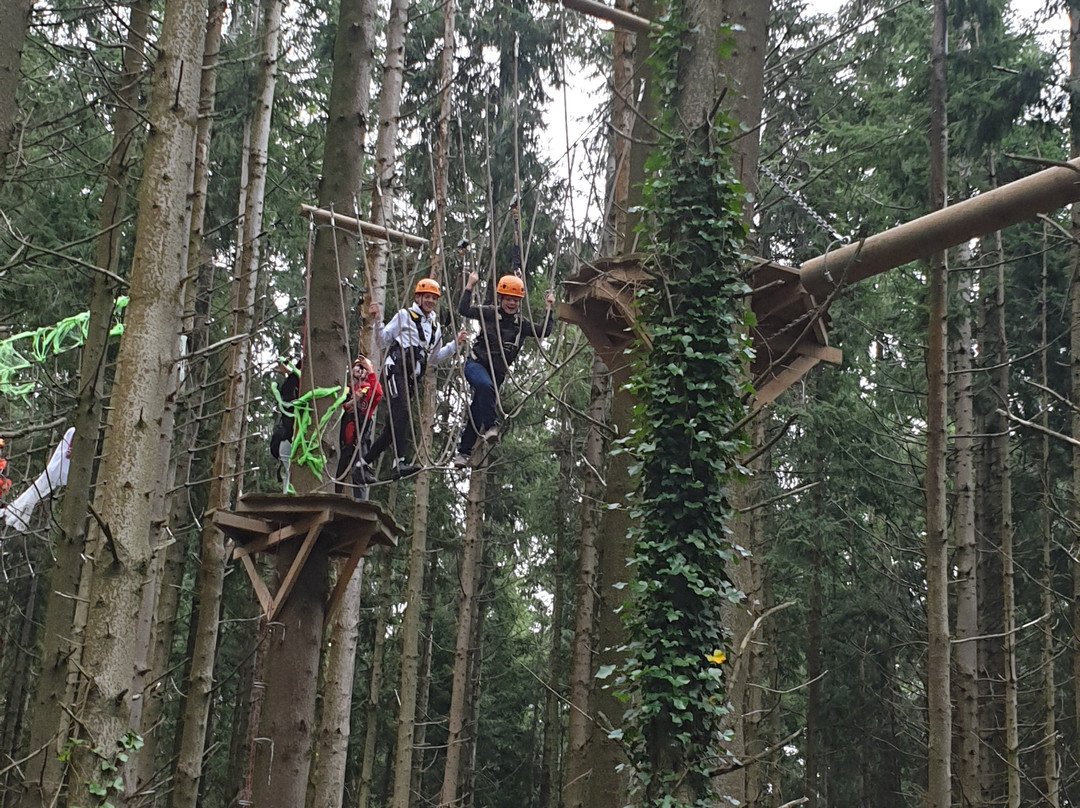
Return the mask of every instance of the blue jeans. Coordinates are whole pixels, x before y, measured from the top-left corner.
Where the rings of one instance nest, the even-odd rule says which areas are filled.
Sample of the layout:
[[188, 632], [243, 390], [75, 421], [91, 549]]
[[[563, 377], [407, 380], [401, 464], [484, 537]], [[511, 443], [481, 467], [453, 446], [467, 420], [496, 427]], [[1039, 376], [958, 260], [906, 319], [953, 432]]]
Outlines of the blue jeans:
[[469, 357], [465, 362], [464, 372], [465, 378], [474, 391], [469, 410], [469, 416], [462, 431], [458, 452], [464, 455], [470, 455], [476, 441], [478, 434], [482, 433], [495, 424], [497, 415], [496, 410], [497, 387], [488, 368]]

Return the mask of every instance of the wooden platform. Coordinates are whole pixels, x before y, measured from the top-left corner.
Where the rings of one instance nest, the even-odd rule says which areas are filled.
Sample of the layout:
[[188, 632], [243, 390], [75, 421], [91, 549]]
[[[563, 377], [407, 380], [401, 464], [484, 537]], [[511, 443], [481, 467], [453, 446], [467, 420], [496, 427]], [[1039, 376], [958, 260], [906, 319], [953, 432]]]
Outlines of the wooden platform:
[[[335, 588], [327, 604], [327, 617], [333, 613], [360, 559], [368, 555], [373, 544], [394, 547], [404, 531], [379, 504], [333, 494], [286, 495], [282, 494], [247, 494], [240, 499], [235, 512], [215, 511], [212, 522], [236, 543], [232, 556], [243, 563], [267, 619], [273, 619], [289, 595], [300, 572], [317, 543], [322, 545], [331, 557], [344, 558]], [[273, 551], [289, 542], [300, 543], [295, 560], [274, 594], [260, 576], [253, 559], [254, 554]]]
[[755, 358], [751, 366], [758, 404], [769, 404], [821, 361], [838, 364], [842, 361], [842, 351], [829, 345], [827, 330], [828, 314], [824, 304], [804, 289], [801, 283], [799, 270], [759, 259], [754, 259], [751, 284], [753, 291], [751, 306], [757, 321], [752, 333]]
[[[843, 353], [828, 344], [827, 314], [819, 302], [802, 287], [798, 270], [755, 258], [751, 271], [753, 294], [750, 302], [758, 323], [751, 331], [756, 358], [751, 366], [758, 404], [770, 403], [821, 361], [840, 363]], [[641, 256], [634, 255], [599, 260], [582, 268], [577, 275], [565, 281], [566, 299], [557, 310], [559, 319], [577, 325], [612, 373], [618, 377], [627, 371], [627, 359], [623, 354], [635, 338], [641, 336], [648, 345], [648, 339], [637, 324], [634, 303], [638, 289], [650, 282], [651, 276], [641, 267]]]

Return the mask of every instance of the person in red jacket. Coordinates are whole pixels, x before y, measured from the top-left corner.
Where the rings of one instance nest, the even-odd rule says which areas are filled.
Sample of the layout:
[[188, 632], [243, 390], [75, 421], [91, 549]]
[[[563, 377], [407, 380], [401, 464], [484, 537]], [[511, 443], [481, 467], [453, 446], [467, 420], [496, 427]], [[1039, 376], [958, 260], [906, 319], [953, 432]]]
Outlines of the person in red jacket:
[[371, 440], [371, 425], [374, 411], [384, 394], [371, 360], [360, 354], [351, 365], [351, 393], [343, 405], [343, 414], [339, 434], [339, 462], [336, 477], [338, 481], [335, 488], [337, 493], [341, 493], [345, 474], [351, 466], [352, 493], [355, 499], [365, 499], [367, 494], [367, 485], [377, 481], [370, 467], [363, 459]]

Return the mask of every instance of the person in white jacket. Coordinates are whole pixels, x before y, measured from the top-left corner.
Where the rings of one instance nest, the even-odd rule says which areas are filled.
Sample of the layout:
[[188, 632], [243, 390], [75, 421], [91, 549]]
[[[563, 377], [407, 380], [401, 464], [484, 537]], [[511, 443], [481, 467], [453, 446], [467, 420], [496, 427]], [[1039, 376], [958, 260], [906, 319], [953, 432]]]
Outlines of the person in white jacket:
[[37, 504], [49, 496], [57, 489], [66, 485], [70, 466], [70, 455], [74, 428], [70, 427], [65, 433], [61, 441], [55, 448], [44, 471], [35, 479], [33, 483], [3, 510], [3, 517], [6, 525], [20, 532], [28, 532], [30, 519]]
[[[467, 334], [463, 329], [452, 342], [444, 344], [441, 330], [435, 310], [441, 296], [440, 284], [430, 278], [422, 278], [415, 287], [413, 305], [400, 310], [387, 324], [376, 328], [376, 343], [386, 353], [383, 366], [385, 391], [390, 413], [389, 422], [372, 444], [364, 459], [370, 465], [393, 443], [395, 452], [393, 477], [398, 478], [416, 473], [420, 467], [407, 461], [411, 430], [409, 425], [412, 400], [417, 397], [418, 383], [423, 377], [428, 365], [438, 365], [454, 355], [458, 346], [465, 341]], [[380, 319], [378, 304], [373, 302], [368, 310], [377, 323]]]

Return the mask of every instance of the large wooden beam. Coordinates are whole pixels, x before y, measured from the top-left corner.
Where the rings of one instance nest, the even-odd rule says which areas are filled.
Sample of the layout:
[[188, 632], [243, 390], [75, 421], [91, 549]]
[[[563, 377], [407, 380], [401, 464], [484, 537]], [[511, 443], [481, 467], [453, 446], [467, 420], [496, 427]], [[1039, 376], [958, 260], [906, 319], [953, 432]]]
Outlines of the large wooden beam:
[[562, 0], [562, 4], [568, 9], [587, 14], [611, 22], [618, 27], [637, 33], [642, 33], [646, 34], [661, 31], [661, 26], [647, 19], [623, 10], [614, 8], [596, 0]]
[[862, 280], [976, 238], [1033, 218], [1040, 214], [1059, 209], [1080, 199], [1080, 158], [1039, 172], [836, 250], [808, 261], [800, 267], [799, 274], [803, 289], [816, 296], [823, 297], [838, 287]]
[[369, 238], [401, 244], [408, 247], [420, 249], [428, 245], [428, 240], [424, 238], [388, 228], [362, 220], [354, 216], [334, 212], [305, 204], [300, 204], [300, 210], [303, 215], [310, 216], [319, 222], [341, 228], [354, 233], [360, 233]]

